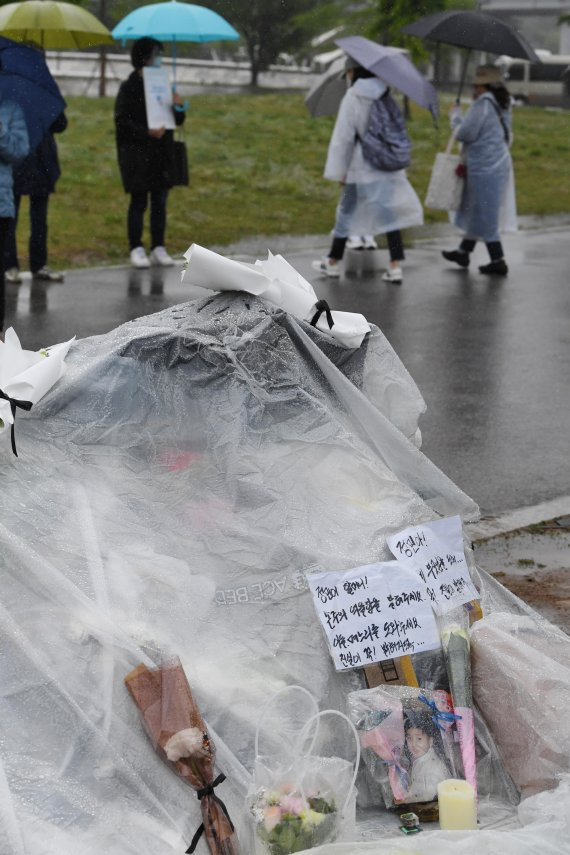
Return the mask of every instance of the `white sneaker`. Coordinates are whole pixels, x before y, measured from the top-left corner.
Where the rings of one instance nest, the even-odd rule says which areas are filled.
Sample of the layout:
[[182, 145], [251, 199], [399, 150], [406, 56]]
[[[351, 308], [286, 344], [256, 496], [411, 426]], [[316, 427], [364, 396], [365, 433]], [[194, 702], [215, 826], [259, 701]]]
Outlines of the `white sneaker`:
[[135, 248], [131, 251], [130, 256], [131, 265], [135, 268], [141, 269], [150, 267], [150, 262], [143, 247], [140, 246]]
[[330, 258], [326, 257], [321, 258], [323, 259], [312, 261], [312, 268], [324, 275], [334, 278], [340, 277], [340, 262], [332, 262]]
[[363, 249], [365, 244], [363, 238], [359, 236], [352, 235], [347, 238], [346, 247], [348, 249]]
[[390, 268], [382, 274], [382, 280], [389, 282], [396, 283], [401, 283], [403, 280], [403, 274], [402, 269], [398, 267], [399, 268]]
[[14, 284], [18, 284], [22, 282], [18, 267], [12, 267], [5, 271], [5, 281]]
[[150, 262], [154, 265], [166, 267], [174, 265], [174, 261], [168, 254], [164, 246], [157, 246], [151, 251], [150, 256]]
[[63, 282], [65, 278], [64, 274], [61, 272], [52, 270], [49, 266], [45, 265], [42, 268], [32, 273], [32, 279], [55, 282]]
[[371, 235], [367, 235], [363, 237], [363, 248], [365, 249], [374, 250], [378, 248], [378, 246], [373, 236]]

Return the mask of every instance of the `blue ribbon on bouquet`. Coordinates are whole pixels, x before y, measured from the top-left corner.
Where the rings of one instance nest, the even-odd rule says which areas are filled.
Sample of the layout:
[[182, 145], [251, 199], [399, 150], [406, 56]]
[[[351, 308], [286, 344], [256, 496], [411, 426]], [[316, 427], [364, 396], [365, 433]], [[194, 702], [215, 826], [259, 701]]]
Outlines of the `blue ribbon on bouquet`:
[[11, 444], [13, 453], [16, 457], [18, 456], [16, 447], [15, 436], [15, 419], [17, 407], [25, 411], [30, 411], [33, 405], [31, 401], [20, 400], [9, 396], [4, 391], [0, 389], [0, 399], [6, 400], [10, 405], [13, 420], [11, 427]]
[[429, 699], [423, 695], [419, 695], [417, 698], [428, 706], [432, 713], [431, 717], [433, 721], [440, 730], [444, 731], [445, 729], [441, 723], [442, 721], [450, 723], [461, 719], [461, 716], [453, 713], [441, 711], [438, 708], [435, 701]]

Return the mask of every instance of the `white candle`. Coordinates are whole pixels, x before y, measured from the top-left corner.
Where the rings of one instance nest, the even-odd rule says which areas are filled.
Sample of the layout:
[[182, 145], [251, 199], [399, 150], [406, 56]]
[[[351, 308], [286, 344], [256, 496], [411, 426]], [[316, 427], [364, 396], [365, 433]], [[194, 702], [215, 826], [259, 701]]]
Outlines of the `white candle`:
[[441, 829], [453, 830], [477, 829], [477, 813], [476, 796], [473, 786], [465, 780], [453, 779], [448, 779], [438, 783], [439, 821]]

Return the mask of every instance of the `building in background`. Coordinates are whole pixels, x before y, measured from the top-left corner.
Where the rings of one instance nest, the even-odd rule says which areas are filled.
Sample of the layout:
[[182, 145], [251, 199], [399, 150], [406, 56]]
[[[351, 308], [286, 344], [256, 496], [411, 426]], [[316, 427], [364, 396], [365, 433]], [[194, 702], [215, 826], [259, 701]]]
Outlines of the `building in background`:
[[480, 10], [501, 18], [506, 18], [522, 32], [535, 48], [546, 49], [555, 54], [570, 54], [570, 24], [559, 24], [560, 17], [570, 16], [570, 0], [482, 0], [479, 4]]

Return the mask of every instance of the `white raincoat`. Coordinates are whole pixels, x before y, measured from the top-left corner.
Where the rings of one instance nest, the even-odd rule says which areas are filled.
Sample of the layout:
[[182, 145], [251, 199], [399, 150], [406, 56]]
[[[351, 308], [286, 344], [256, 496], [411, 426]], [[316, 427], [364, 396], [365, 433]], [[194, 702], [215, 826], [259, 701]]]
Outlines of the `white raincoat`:
[[357, 204], [350, 221], [350, 234], [380, 234], [423, 224], [423, 211], [418, 197], [407, 178], [405, 169], [387, 173], [376, 169], [364, 159], [358, 138], [362, 138], [366, 131], [372, 103], [386, 92], [386, 86], [377, 78], [359, 78], [347, 91], [341, 103], [330, 142], [324, 174], [324, 178], [357, 185]]

